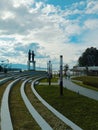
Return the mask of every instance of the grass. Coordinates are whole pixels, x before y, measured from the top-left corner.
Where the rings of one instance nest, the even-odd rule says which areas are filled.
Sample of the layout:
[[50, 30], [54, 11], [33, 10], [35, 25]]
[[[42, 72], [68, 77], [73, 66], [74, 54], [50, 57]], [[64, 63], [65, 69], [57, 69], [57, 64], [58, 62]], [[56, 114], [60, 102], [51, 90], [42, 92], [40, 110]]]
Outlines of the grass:
[[98, 130], [98, 101], [95, 101], [91, 99], [84, 97], [81, 95], [75, 93], [66, 89], [64, 89], [64, 95], [60, 97], [59, 90], [59, 86], [50, 86], [40, 85], [36, 87], [36, 89], [41, 96], [50, 104], [59, 111], [79, 126], [84, 130]]
[[35, 108], [38, 112], [39, 113], [40, 113], [43, 118], [51, 125], [54, 130], [66, 130], [66, 129], [70, 130], [72, 129], [60, 120], [51, 112], [39, 101], [33, 93], [31, 89], [30, 84], [27, 84], [26, 86], [26, 90], [25, 90], [28, 97], [30, 101]]
[[40, 128], [33, 118], [32, 117], [30, 113], [28, 111], [22, 99], [20, 92], [20, 87], [22, 82], [21, 81], [17, 83], [11, 90], [10, 94], [10, 98], [9, 102], [10, 104], [10, 108], [12, 120], [14, 130], [32, 130], [32, 129], [36, 130], [40, 130]]
[[[92, 76], [78, 76], [80, 77], [75, 77], [71, 79], [76, 80], [78, 81], [73, 81], [75, 83], [81, 86], [94, 90], [98, 91], [98, 77]], [[77, 82], [79, 81], [83, 81], [81, 82]]]
[[3, 94], [7, 86], [12, 80], [11, 80], [7, 81], [7, 82], [2, 84], [1, 86], [0, 84], [0, 105], [1, 107], [1, 102]]
[[91, 89], [97, 91], [98, 91], [98, 88], [92, 87], [94, 86], [86, 85], [77, 81], [71, 81], [74, 83], [85, 88]]
[[[57, 76], [53, 76], [55, 77], [51, 78], [51, 82], [58, 82], [58, 77]], [[40, 80], [40, 82], [48, 82], [48, 78], [43, 78], [45, 79]]]

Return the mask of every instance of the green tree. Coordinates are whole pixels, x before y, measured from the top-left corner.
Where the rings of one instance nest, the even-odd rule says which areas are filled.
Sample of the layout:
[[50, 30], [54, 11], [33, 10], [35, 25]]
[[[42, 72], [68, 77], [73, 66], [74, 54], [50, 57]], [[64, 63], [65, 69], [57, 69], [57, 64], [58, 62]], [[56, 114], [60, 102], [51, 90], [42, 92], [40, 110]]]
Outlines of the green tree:
[[4, 70], [3, 69], [1, 65], [0, 66], [0, 72]]
[[80, 57], [79, 56], [78, 62], [79, 66], [98, 66], [98, 50], [96, 48], [92, 47], [91, 48], [87, 48], [85, 51], [85, 53], [84, 51]]
[[66, 72], [69, 68], [69, 65], [67, 63], [64, 67], [64, 74], [66, 77]]

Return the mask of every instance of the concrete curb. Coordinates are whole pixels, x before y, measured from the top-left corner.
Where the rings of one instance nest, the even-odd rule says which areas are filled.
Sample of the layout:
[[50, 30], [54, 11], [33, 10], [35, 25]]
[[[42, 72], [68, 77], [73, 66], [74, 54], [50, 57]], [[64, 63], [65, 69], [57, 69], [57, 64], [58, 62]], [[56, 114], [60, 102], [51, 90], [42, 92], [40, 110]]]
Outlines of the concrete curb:
[[22, 97], [25, 104], [27, 108], [32, 116], [36, 121], [41, 128], [43, 130], [47, 130], [45, 129], [49, 130], [53, 130], [51, 127], [41, 116], [35, 109], [30, 102], [25, 93], [24, 88], [27, 81], [30, 80], [29, 78], [28, 80], [26, 80], [22, 83], [21, 87], [21, 91], [20, 89]]
[[14, 84], [20, 80], [20, 79], [21, 78], [17, 79], [10, 83], [6, 89], [3, 95], [2, 101], [1, 104], [1, 130], [13, 130], [12, 122], [11, 119], [9, 107], [9, 102], [8, 104], [9, 100], [8, 102], [9, 96], [9, 95], [11, 88]]
[[81, 128], [75, 124], [67, 118], [64, 116], [50, 105], [37, 93], [34, 87], [35, 83], [36, 82], [42, 78], [40, 78], [38, 79], [33, 81], [31, 87], [33, 92], [38, 99], [51, 111], [60, 119], [66, 124], [72, 128], [74, 130], [82, 130], [82, 128]]
[[8, 77], [6, 78], [5, 78], [1, 80], [0, 81], [0, 85], [1, 85], [7, 81], [13, 78], [14, 77]]

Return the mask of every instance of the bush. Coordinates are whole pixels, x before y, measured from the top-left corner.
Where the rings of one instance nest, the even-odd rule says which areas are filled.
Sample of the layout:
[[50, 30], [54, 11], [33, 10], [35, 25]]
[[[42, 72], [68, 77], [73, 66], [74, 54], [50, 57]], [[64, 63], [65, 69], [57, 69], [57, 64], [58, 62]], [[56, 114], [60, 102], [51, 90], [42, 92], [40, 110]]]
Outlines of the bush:
[[97, 89], [98, 87], [98, 81], [96, 80], [88, 80], [90, 81], [86, 80], [82, 82], [84, 83], [82, 84], [84, 84], [96, 87]]
[[76, 77], [72, 79], [83, 81], [83, 84], [92, 86], [98, 88], [98, 77], [90, 76], [82, 76], [80, 77]]

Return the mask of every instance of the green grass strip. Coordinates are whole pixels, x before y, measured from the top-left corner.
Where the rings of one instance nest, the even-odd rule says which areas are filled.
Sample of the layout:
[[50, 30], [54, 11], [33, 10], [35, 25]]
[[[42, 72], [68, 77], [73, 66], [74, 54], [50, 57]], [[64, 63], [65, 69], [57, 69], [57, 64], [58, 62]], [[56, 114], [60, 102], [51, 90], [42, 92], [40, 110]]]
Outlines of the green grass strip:
[[12, 80], [10, 80], [6, 82], [1, 85], [0, 86], [0, 105], [1, 107], [1, 102], [3, 94], [7, 86]]
[[60, 96], [59, 91], [59, 86], [52, 86], [40, 85], [36, 87], [36, 89], [41, 96], [50, 104], [60, 112], [68, 118], [79, 126], [84, 130], [97, 130], [98, 128], [98, 102], [91, 99], [87, 98], [83, 96], [73, 92], [66, 89], [64, 89], [64, 95], [62, 96]]
[[[52, 78], [51, 77], [51, 82], [58, 82], [58, 77], [56, 76]], [[40, 82], [47, 82], [48, 84], [48, 78], [43, 78], [45, 79], [40, 80]]]
[[[88, 88], [93, 90], [98, 91], [98, 77], [96, 76], [78, 76], [80, 77], [76, 77], [72, 78], [72, 80], [76, 80], [77, 81], [72, 81], [75, 83], [83, 87]], [[83, 82], [78, 82], [78, 81], [82, 81]]]
[[[51, 112], [39, 101], [33, 93], [31, 89], [31, 85], [29, 84], [26, 85], [26, 90], [25, 90], [28, 97], [30, 101], [35, 108], [39, 113], [50, 125], [53, 129], [54, 130], [70, 130], [72, 129], [60, 120]], [[45, 129], [47, 130], [47, 128]]]
[[10, 101], [9, 99], [10, 103], [10, 106], [12, 121], [14, 129], [15, 130], [34, 130], [32, 129], [36, 130], [40, 130], [40, 128], [33, 118], [32, 117], [28, 111], [22, 99], [20, 92], [20, 87], [22, 82], [21, 81], [19, 82], [13, 87], [12, 88], [11, 92], [10, 93]]
[[92, 86], [83, 84], [81, 81], [81, 83], [77, 81], [71, 81], [74, 83], [85, 88], [91, 89], [97, 91], [98, 91], [98, 88], [96, 88]]

